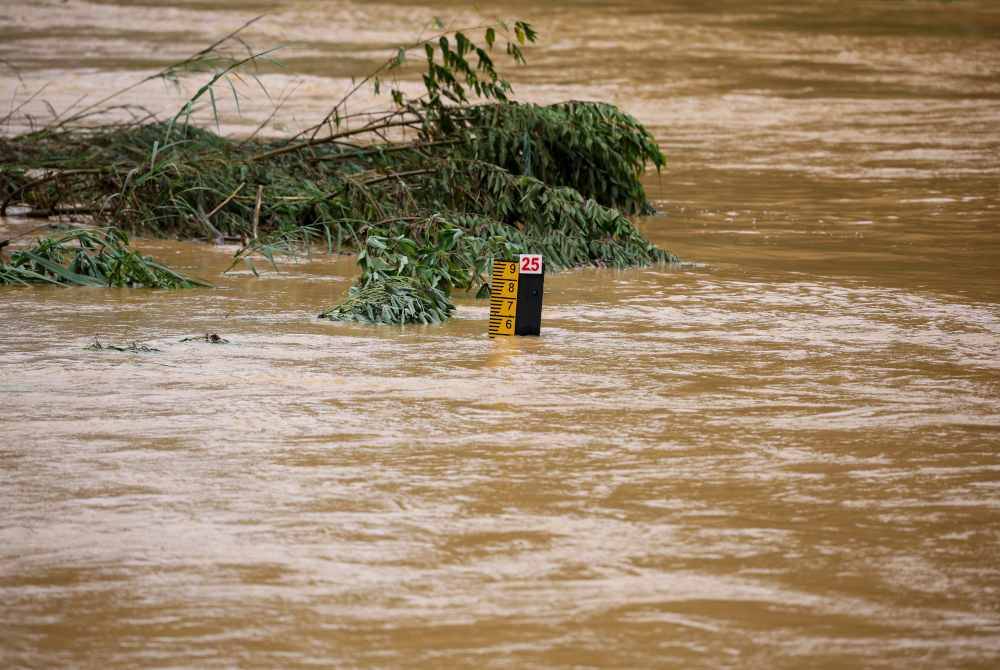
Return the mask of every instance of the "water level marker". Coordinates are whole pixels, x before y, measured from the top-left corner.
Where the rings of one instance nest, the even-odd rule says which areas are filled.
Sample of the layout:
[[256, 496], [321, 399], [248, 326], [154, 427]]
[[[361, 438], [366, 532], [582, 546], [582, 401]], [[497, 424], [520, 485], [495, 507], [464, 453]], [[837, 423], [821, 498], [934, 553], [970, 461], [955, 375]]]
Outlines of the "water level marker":
[[540, 328], [544, 277], [544, 265], [541, 254], [522, 254], [517, 261], [494, 261], [490, 289], [489, 336], [540, 335]]

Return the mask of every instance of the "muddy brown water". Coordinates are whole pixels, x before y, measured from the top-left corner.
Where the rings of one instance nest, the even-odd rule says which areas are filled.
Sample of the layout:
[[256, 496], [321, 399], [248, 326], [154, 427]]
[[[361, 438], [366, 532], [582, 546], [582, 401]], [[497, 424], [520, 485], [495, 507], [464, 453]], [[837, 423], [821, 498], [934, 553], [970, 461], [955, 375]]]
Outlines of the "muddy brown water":
[[[543, 337], [488, 341], [485, 304], [464, 298], [453, 321], [437, 327], [381, 327], [320, 323], [314, 315], [334, 303], [356, 274], [352, 259], [320, 256], [280, 265], [280, 273], [220, 275], [234, 249], [144, 239], [143, 250], [219, 284], [219, 289], [182, 292], [0, 288], [0, 667], [924, 667], [996, 668], [1000, 659], [1000, 8], [995, 2], [721, 2], [509, 3], [489, 10], [534, 19], [543, 36], [515, 80], [526, 99], [600, 98], [616, 102], [651, 126], [671, 159], [668, 171], [645, 179], [660, 214], [641, 223], [650, 238], [698, 266], [624, 271], [582, 270], [547, 277]], [[1, 75], [5, 101], [47, 80], [56, 104], [133, 79], [208, 42], [264, 6], [238, 2], [88, 3], [74, 1], [0, 6], [0, 57], [21, 76]], [[259, 42], [288, 41], [287, 70], [265, 75], [270, 87], [300, 86], [271, 131], [313, 119], [335, 91], [434, 14], [466, 21], [465, 4], [309, 2], [279, 2], [255, 30]], [[236, 133], [265, 119], [268, 105], [253, 99], [223, 120]], [[85, 351], [95, 336], [107, 342], [142, 341], [162, 351], [148, 354]], [[156, 84], [141, 100], [164, 111], [181, 98]], [[228, 346], [177, 341], [208, 331], [230, 338]], [[9, 217], [0, 232], [22, 231], [34, 223]]]

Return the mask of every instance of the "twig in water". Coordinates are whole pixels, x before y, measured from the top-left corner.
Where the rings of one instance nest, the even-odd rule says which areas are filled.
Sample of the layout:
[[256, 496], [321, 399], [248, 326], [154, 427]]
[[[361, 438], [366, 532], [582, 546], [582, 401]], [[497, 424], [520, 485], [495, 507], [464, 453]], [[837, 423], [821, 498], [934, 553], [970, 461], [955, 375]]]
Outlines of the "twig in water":
[[264, 185], [258, 185], [254, 212], [252, 226], [252, 239], [256, 241], [258, 238], [258, 228], [262, 203]]
[[206, 218], [209, 219], [220, 210], [234, 198], [242, 189], [245, 185], [245, 182], [243, 182], [225, 199], [206, 215]]

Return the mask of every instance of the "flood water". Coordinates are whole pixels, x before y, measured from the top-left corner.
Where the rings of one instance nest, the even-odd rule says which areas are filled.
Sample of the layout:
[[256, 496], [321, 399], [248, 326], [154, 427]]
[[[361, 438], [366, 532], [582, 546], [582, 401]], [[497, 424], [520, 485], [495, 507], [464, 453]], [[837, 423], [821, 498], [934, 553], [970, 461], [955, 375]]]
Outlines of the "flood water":
[[[257, 279], [244, 270], [220, 278], [235, 248], [143, 239], [142, 249], [221, 287], [187, 292], [0, 288], [0, 667], [358, 667], [995, 668], [1000, 659], [1000, 4], [986, 1], [725, 2], [491, 2], [489, 12], [533, 20], [542, 37], [514, 78], [523, 100], [602, 99], [617, 103], [649, 125], [667, 152], [669, 168], [645, 179], [659, 214], [640, 223], [651, 239], [697, 265], [625, 271], [582, 270], [547, 276], [542, 338], [487, 339], [487, 304], [463, 298], [453, 321], [434, 327], [380, 327], [319, 322], [314, 316], [336, 302], [357, 272], [352, 259], [321, 256], [286, 263]], [[43, 82], [55, 107], [125, 84], [212, 41], [258, 12], [271, 12], [251, 33], [258, 46], [286, 43], [285, 68], [261, 74], [275, 92], [299, 87], [267, 131], [293, 129], [316, 119], [345, 86], [436, 14], [466, 25], [477, 18], [464, 3], [232, 2], [101, 3], [12, 1], [0, 8], [0, 56], [22, 79], [0, 71], [0, 100], [23, 99]], [[225, 130], [246, 133], [269, 115], [269, 102], [249, 95], [240, 115], [226, 111]], [[183, 97], [155, 83], [134, 99], [169, 112]], [[143, 342], [160, 352], [135, 354], [84, 350], [95, 337], [110, 343]], [[0, 236], [27, 230], [39, 222], [10, 218], [0, 223]], [[178, 342], [209, 331], [227, 337], [228, 345]]]

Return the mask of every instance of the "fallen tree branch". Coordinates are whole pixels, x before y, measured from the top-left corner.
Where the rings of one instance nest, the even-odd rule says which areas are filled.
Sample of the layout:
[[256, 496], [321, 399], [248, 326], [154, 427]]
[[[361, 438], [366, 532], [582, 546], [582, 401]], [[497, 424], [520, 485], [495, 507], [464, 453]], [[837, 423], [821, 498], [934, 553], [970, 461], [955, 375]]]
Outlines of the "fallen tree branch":
[[361, 134], [374, 132], [385, 129], [400, 127], [413, 127], [419, 123], [415, 121], [398, 121], [379, 124], [370, 124], [360, 128], [340, 132], [324, 138], [305, 141], [300, 143], [285, 146], [250, 157], [246, 162], [256, 162], [269, 159], [274, 157], [328, 143], [335, 142], [342, 138]]
[[414, 143], [406, 145], [383, 145], [368, 149], [351, 152], [347, 152], [331, 156], [323, 156], [315, 158], [314, 161], [325, 162], [331, 162], [376, 155], [409, 151], [418, 151], [424, 148], [453, 145], [463, 143], [463, 140], [455, 139], [420, 143]]
[[419, 169], [408, 171], [393, 173], [362, 182], [362, 185], [367, 186], [395, 179], [401, 179], [407, 177], [428, 174], [432, 174], [439, 171], [435, 168], [429, 169]]

